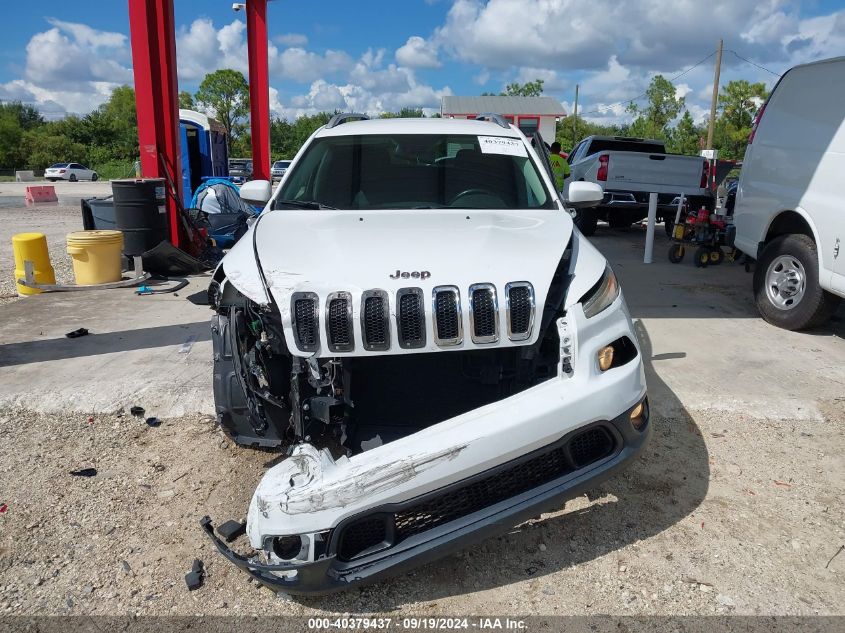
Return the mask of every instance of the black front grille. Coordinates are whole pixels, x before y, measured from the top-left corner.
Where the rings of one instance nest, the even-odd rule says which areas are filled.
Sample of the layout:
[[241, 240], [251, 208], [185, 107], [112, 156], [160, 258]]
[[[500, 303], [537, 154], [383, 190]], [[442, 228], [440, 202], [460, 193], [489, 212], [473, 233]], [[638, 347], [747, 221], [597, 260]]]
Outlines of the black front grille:
[[613, 439], [606, 430], [601, 427], [595, 427], [595, 428], [575, 436], [570, 440], [569, 444], [570, 454], [574, 463], [577, 468], [582, 468], [591, 463], [608, 455], [613, 449]]
[[458, 298], [456, 292], [448, 290], [437, 292], [435, 299], [435, 310], [437, 337], [442, 341], [457, 341], [460, 337], [460, 315], [458, 311]]
[[[567, 441], [541, 450], [532, 458], [515, 460], [512, 464], [495, 469], [490, 475], [477, 478], [463, 485], [458, 485], [421, 500], [395, 513], [392, 518], [394, 524], [390, 545], [394, 545], [410, 537], [474, 513], [551, 482], [612, 454], [615, 449], [615, 441], [609, 431], [600, 425], [574, 435]], [[385, 525], [385, 515], [363, 517], [342, 528], [340, 535], [339, 557], [349, 560], [382, 543], [385, 537], [373, 526], [376, 519]], [[390, 530], [385, 526], [385, 534], [390, 534]]]
[[525, 286], [516, 286], [509, 289], [508, 293], [510, 316], [511, 334], [525, 334], [529, 332], [531, 325], [531, 292], [529, 288]]
[[379, 516], [377, 517], [369, 517], [356, 522], [353, 529], [346, 529], [342, 534], [338, 549], [338, 554], [341, 559], [348, 560], [360, 555], [366, 551], [387, 544], [387, 516]]
[[400, 290], [398, 301], [399, 308], [398, 313], [398, 329], [400, 346], [404, 348], [416, 348], [425, 346], [425, 319], [422, 294], [418, 289]]
[[348, 296], [334, 297], [329, 300], [327, 316], [328, 340], [328, 346], [331, 351], [350, 351], [354, 348], [351, 318], [351, 300]]
[[387, 349], [389, 346], [389, 326], [387, 312], [387, 297], [379, 295], [365, 297], [364, 301], [362, 329], [363, 327], [364, 344], [367, 349]]
[[318, 332], [319, 326], [318, 303], [317, 298], [310, 297], [294, 298], [293, 302], [294, 322], [294, 328], [298, 347], [304, 351], [313, 351], [317, 349], [318, 345]]
[[473, 334], [475, 338], [496, 337], [496, 317], [495, 304], [493, 292], [489, 289], [482, 288], [473, 290], [472, 295], [473, 323]]

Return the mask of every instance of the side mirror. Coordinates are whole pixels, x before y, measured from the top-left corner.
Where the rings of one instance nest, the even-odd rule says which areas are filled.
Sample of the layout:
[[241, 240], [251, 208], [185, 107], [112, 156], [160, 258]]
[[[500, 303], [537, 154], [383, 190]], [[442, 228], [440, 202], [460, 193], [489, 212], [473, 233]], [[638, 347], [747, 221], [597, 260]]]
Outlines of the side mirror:
[[270, 182], [266, 180], [252, 180], [243, 184], [240, 189], [240, 197], [248, 203], [258, 205], [264, 205], [270, 200], [272, 192], [272, 187]]
[[601, 186], [594, 183], [582, 181], [569, 182], [564, 203], [565, 206], [577, 209], [584, 209], [598, 206], [602, 201], [604, 197], [604, 193]]

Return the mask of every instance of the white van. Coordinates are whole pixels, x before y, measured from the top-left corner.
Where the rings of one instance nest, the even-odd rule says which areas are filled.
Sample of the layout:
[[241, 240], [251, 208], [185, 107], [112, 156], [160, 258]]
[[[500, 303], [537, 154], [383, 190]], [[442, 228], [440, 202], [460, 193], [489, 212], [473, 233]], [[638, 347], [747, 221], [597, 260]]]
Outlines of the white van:
[[754, 277], [754, 289], [757, 306], [764, 319], [777, 326], [792, 330], [811, 328], [827, 320], [845, 294], [845, 255], [842, 244], [845, 239], [845, 56], [795, 67], [784, 74], [755, 119], [742, 167], [734, 213], [736, 247], [757, 261]]

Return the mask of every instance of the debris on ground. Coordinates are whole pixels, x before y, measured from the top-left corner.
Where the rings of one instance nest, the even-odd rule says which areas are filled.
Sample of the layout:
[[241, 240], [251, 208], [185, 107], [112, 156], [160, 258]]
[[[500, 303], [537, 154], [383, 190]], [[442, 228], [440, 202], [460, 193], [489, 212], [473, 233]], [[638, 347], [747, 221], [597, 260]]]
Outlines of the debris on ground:
[[132, 406], [130, 409], [130, 414], [136, 417], [143, 417], [145, 412], [145, 408], [138, 406]]
[[190, 572], [185, 575], [185, 582], [190, 592], [201, 587], [203, 582], [204, 574], [204, 565], [202, 561], [198, 559], [195, 559]]
[[69, 474], [75, 476], [87, 477], [91, 477], [96, 476], [98, 472], [96, 468], [85, 468], [80, 470], [70, 471]]
[[148, 417], [146, 420], [146, 424], [151, 427], [157, 427], [161, 425], [161, 421], [159, 418], [155, 417]]
[[85, 328], [79, 328], [79, 329], [66, 333], [66, 338], [76, 338], [88, 335], [89, 331]]
[[838, 549], [828, 561], [825, 566], [826, 570], [833, 561], [844, 549], [845, 551], [845, 545], [840, 545], [839, 549]]
[[246, 523], [234, 520], [228, 520], [217, 528], [217, 533], [228, 542], [230, 542], [246, 532]]
[[0, 514], [5, 513], [8, 509], [8, 505], [5, 503], [0, 503]]

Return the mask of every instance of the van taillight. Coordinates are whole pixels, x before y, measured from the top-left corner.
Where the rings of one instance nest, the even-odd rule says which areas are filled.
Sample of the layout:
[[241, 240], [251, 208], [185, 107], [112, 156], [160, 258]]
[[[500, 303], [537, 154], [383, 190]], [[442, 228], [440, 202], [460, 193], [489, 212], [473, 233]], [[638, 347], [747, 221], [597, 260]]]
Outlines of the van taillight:
[[602, 181], [607, 181], [608, 173], [609, 159], [609, 155], [600, 155], [598, 161], [599, 159], [599, 166], [597, 174], [597, 180]]
[[758, 111], [755, 116], [752, 122], [751, 131], [748, 138], [748, 144], [752, 143], [766, 107], [766, 104], [763, 104]]
[[700, 184], [700, 188], [708, 188], [709, 174], [710, 166], [708, 160], [703, 160], [703, 166]]

